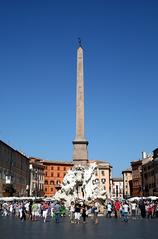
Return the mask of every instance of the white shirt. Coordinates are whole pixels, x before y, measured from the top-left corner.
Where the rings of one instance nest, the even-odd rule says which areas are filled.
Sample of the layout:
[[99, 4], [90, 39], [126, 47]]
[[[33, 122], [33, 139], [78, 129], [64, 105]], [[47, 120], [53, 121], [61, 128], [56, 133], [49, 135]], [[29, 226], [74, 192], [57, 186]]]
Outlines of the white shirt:
[[110, 213], [112, 209], [112, 208], [111, 204], [108, 204], [107, 208]]
[[123, 205], [124, 212], [128, 212], [128, 210], [129, 206], [126, 204]]
[[136, 203], [131, 203], [131, 208], [132, 210], [136, 210]]

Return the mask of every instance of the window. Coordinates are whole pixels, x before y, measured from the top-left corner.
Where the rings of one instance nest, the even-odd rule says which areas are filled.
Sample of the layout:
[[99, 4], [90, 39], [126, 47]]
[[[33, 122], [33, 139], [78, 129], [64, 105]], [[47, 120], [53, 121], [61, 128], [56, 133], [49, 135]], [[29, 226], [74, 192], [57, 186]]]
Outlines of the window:
[[54, 181], [52, 179], [50, 182], [51, 185], [54, 185]]
[[57, 177], [60, 177], [60, 173], [57, 173]]
[[48, 180], [45, 180], [44, 184], [45, 183], [47, 186], [48, 184]]
[[55, 176], [53, 175], [55, 174], [51, 173], [51, 177]]
[[66, 171], [66, 167], [64, 167], [64, 171]]
[[60, 167], [58, 165], [57, 170], [60, 170]]
[[95, 179], [95, 181], [98, 185], [99, 182], [99, 179]]
[[105, 174], [105, 172], [103, 171], [101, 171], [102, 176], [106, 175]]
[[56, 183], [58, 185], [61, 183], [60, 180], [57, 180]]
[[105, 184], [106, 180], [107, 179], [103, 178], [101, 180], [102, 184]]
[[53, 188], [51, 188], [51, 192], [53, 192]]
[[47, 191], [47, 188], [45, 188], [45, 191]]
[[52, 165], [51, 170], [53, 170], [54, 169]]
[[47, 172], [45, 172], [45, 176], [47, 176]]

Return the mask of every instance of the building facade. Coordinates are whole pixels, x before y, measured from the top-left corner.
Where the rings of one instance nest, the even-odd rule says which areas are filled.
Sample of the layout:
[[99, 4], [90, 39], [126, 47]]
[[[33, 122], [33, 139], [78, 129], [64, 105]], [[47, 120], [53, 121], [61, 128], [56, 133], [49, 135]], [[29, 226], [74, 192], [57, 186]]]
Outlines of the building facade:
[[131, 162], [132, 172], [132, 194], [133, 198], [135, 196], [141, 196], [143, 195], [142, 188], [142, 160], [136, 160], [138, 161], [133, 161]]
[[132, 194], [132, 170], [133, 169], [129, 168], [127, 169], [123, 171], [122, 170], [123, 180], [123, 197], [126, 198], [130, 197]]
[[73, 167], [73, 163], [69, 162], [59, 161], [44, 161], [43, 159], [44, 171], [44, 195], [48, 197], [52, 197], [61, 187], [61, 182], [62, 184], [65, 174], [66, 176], [67, 171]]
[[112, 189], [111, 193], [111, 197], [115, 199], [117, 199], [115, 198], [119, 199], [123, 198], [123, 178], [119, 177], [117, 178], [112, 178], [112, 186], [111, 191]]
[[154, 188], [153, 195], [158, 196], [158, 148], [156, 148], [153, 152], [153, 158], [154, 172], [154, 180], [155, 186], [154, 184], [155, 187]]
[[155, 183], [154, 173], [154, 169], [153, 156], [151, 155], [146, 155], [146, 157], [142, 159], [142, 190], [143, 196], [150, 196], [154, 195]]
[[24, 155], [20, 152], [14, 149], [2, 141], [0, 139], [0, 196], [11, 196], [15, 195], [16, 196], [28, 196], [29, 184], [29, 159]]
[[44, 167], [43, 162], [40, 161], [42, 160], [35, 158], [31, 158], [30, 156], [29, 160], [30, 158], [29, 170], [30, 168], [30, 181], [29, 192], [29, 196], [33, 196], [40, 197], [44, 196]]
[[106, 191], [107, 196], [109, 199], [110, 195], [111, 187], [110, 182], [112, 170], [112, 166], [107, 162], [105, 161], [89, 160], [89, 164], [95, 162], [97, 166], [96, 171], [96, 179], [95, 179], [97, 184], [98, 184], [99, 189], [100, 193], [102, 191]]
[[154, 191], [156, 190], [155, 175], [155, 166], [152, 154], [148, 154], [144, 152], [142, 152], [142, 158], [141, 160], [133, 161], [131, 162], [132, 172], [132, 181], [133, 189], [132, 196], [150, 196], [154, 195]]

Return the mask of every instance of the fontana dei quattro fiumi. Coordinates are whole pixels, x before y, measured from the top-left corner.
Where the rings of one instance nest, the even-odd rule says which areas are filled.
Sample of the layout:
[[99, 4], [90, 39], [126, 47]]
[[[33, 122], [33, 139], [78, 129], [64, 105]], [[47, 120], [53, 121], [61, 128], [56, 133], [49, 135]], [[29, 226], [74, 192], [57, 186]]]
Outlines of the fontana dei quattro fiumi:
[[[94, 200], [99, 199], [105, 200], [109, 197], [109, 193], [106, 189], [106, 184], [110, 184], [111, 167], [109, 163], [101, 161], [93, 161], [88, 159], [88, 142], [85, 137], [85, 129], [84, 122], [85, 118], [84, 113], [84, 87], [83, 54], [83, 49], [80, 43], [77, 52], [77, 76], [76, 99], [76, 134], [75, 139], [73, 142], [73, 161], [74, 165], [72, 169], [70, 169], [65, 176], [62, 184], [60, 189], [56, 193], [53, 199], [60, 200], [64, 199], [68, 204], [73, 201], [79, 200], [82, 201], [90, 202]], [[100, 164], [104, 164], [101, 166], [104, 168], [106, 164], [106, 168], [108, 173], [108, 183], [106, 178], [102, 178], [100, 183], [96, 175], [98, 169]]]

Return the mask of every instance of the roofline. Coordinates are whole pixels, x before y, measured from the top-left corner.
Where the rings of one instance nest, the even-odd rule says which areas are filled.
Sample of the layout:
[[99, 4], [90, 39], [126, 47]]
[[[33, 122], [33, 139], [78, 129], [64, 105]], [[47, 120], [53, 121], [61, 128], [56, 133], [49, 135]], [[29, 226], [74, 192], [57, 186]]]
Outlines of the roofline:
[[69, 161], [65, 161], [55, 160], [47, 160], [36, 157], [28, 157], [31, 159], [40, 160], [43, 164], [47, 163], [45, 164], [61, 164], [74, 165], [74, 163]]
[[29, 156], [28, 158], [27, 156], [23, 154], [19, 151], [13, 148], [9, 145], [4, 142], [5, 141], [0, 140], [0, 144], [1, 143], [13, 151], [20, 154], [22, 156], [29, 160]]
[[112, 168], [114, 167], [109, 163], [109, 162], [101, 160], [87, 160], [91, 163], [94, 162], [102, 164], [106, 164], [106, 166], [108, 166]]
[[122, 174], [126, 172], [131, 172], [132, 174], [132, 169], [126, 169], [128, 170], [124, 170], [123, 169]]
[[43, 164], [59, 164], [72, 165], [73, 167], [74, 163], [72, 162], [61, 161], [57, 161], [49, 160], [51, 161], [47, 160], [43, 160], [43, 162], [42, 160]]

